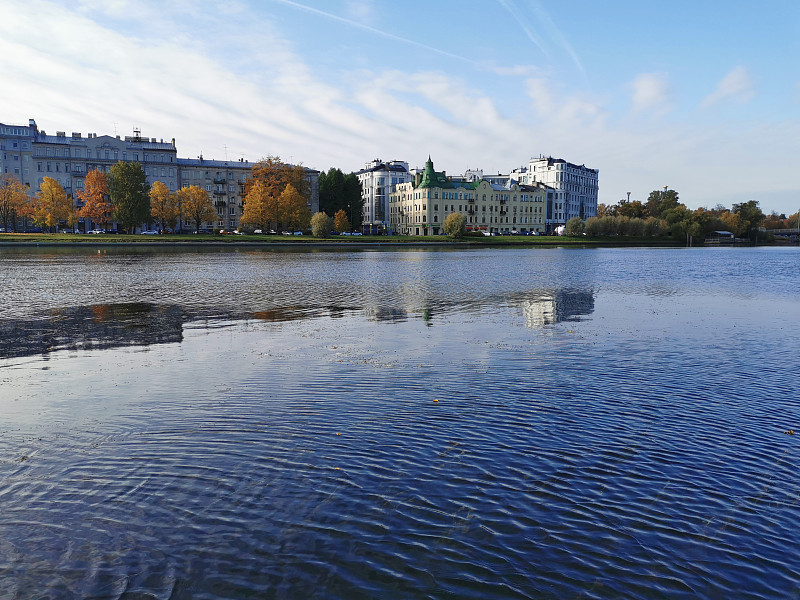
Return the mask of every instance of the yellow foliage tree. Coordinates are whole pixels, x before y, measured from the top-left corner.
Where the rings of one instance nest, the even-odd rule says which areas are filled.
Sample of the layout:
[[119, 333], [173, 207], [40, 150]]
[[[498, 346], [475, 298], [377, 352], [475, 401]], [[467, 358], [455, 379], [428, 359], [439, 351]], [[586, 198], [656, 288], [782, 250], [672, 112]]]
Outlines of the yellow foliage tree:
[[112, 207], [108, 193], [108, 182], [105, 173], [93, 168], [86, 176], [84, 186], [84, 190], [77, 193], [77, 195], [85, 204], [78, 212], [78, 216], [92, 221], [105, 228], [111, 223]]
[[350, 230], [351, 226], [346, 212], [341, 208], [334, 216], [334, 227], [336, 231], [341, 232], [345, 232]]
[[77, 216], [72, 202], [61, 185], [54, 178], [44, 177], [36, 202], [36, 206], [33, 216], [36, 223], [41, 226], [49, 227], [54, 230], [60, 221], [64, 221], [70, 226], [74, 226]]
[[152, 184], [149, 194], [150, 196], [150, 207], [151, 215], [158, 225], [160, 229], [168, 228], [174, 230], [180, 215], [180, 209], [178, 199], [176, 194], [170, 192], [166, 185], [162, 181], [157, 181]]
[[263, 180], [256, 180], [251, 182], [245, 198], [243, 212], [241, 219], [241, 224], [251, 225], [257, 228], [268, 229], [273, 218], [277, 224], [277, 207], [278, 203], [276, 197], [270, 194], [269, 188]]
[[21, 181], [12, 175], [4, 174], [0, 179], [0, 216], [4, 230], [9, 231], [9, 220], [15, 229], [16, 221], [16, 217], [24, 215], [26, 211], [28, 197], [26, 188]]
[[310, 194], [310, 185], [304, 167], [297, 165], [291, 165], [282, 161], [279, 156], [270, 156], [253, 165], [251, 178], [246, 185], [245, 192], [249, 193], [251, 187], [258, 181], [263, 182], [272, 197], [277, 198], [282, 194], [287, 185], [291, 184], [307, 201]]
[[311, 213], [307, 206], [306, 200], [292, 184], [287, 184], [284, 190], [279, 197], [279, 212], [282, 222], [291, 230], [303, 230], [308, 229], [311, 218]]
[[196, 184], [177, 191], [177, 195], [180, 207], [180, 214], [186, 220], [195, 224], [195, 230], [198, 232], [203, 222], [212, 222], [218, 219], [217, 213], [207, 192]]

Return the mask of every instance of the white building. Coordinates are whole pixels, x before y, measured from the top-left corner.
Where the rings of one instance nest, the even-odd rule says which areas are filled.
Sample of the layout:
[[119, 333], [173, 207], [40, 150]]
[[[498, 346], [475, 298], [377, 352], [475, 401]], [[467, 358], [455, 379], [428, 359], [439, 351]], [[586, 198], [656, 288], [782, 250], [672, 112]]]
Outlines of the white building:
[[565, 224], [570, 218], [579, 217], [584, 220], [596, 216], [598, 199], [598, 170], [589, 168], [584, 165], [577, 165], [561, 159], [541, 156], [532, 158], [527, 168], [514, 169], [511, 175], [513, 180], [530, 185], [540, 183], [552, 189], [552, 199], [548, 196], [546, 219], [547, 232], [552, 232], [555, 227]]
[[411, 181], [412, 175], [407, 162], [395, 160], [385, 162], [378, 158], [366, 163], [365, 168], [355, 173], [361, 183], [363, 206], [363, 226], [376, 233], [389, 225], [389, 197], [395, 190], [397, 185]]

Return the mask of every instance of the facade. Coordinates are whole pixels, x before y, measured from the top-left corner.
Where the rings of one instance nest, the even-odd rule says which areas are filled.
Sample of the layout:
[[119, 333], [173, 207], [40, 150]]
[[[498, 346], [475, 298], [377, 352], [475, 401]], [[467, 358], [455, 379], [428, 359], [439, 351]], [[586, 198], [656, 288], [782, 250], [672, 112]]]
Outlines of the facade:
[[[164, 183], [171, 192], [190, 185], [199, 185], [209, 192], [219, 216], [218, 222], [206, 224], [209, 228], [231, 229], [238, 228], [242, 212], [244, 184], [254, 164], [247, 161], [217, 161], [200, 159], [178, 159], [175, 138], [168, 142], [161, 139], [143, 137], [138, 129], [133, 136], [99, 136], [95, 133], [88, 134], [57, 132], [55, 136], [39, 130], [34, 120], [30, 118], [28, 126], [0, 124], [0, 172], [15, 175], [36, 195], [45, 176], [56, 179], [79, 209], [83, 204], [77, 194], [83, 190], [86, 174], [94, 168], [106, 173], [119, 161], [132, 161], [141, 163], [150, 186], [156, 181]], [[312, 213], [317, 212], [319, 205], [319, 171], [306, 168], [311, 193], [308, 206]], [[77, 229], [85, 232], [94, 228], [94, 224], [81, 219]]]
[[589, 168], [584, 165], [577, 165], [564, 160], [541, 156], [531, 160], [527, 168], [514, 169], [511, 174], [512, 179], [522, 184], [543, 184], [552, 190], [552, 199], [548, 200], [546, 214], [547, 231], [552, 232], [557, 226], [564, 225], [570, 218], [579, 217], [584, 220], [597, 215], [598, 193], [598, 170]]
[[364, 168], [356, 173], [362, 189], [363, 213], [363, 226], [377, 233], [387, 227], [389, 223], [389, 198], [398, 185], [410, 181], [412, 176], [407, 162], [395, 160], [385, 162], [378, 158], [367, 163]]
[[441, 235], [444, 219], [450, 214], [456, 212], [465, 214], [467, 231], [481, 231], [487, 233], [531, 233], [544, 231], [546, 188], [541, 185], [521, 185], [514, 183], [499, 185], [486, 180], [475, 181], [451, 180], [442, 172], [436, 172], [430, 157], [423, 171], [415, 174], [413, 181], [398, 185], [396, 190], [390, 196], [390, 225], [396, 234], [418, 236]]

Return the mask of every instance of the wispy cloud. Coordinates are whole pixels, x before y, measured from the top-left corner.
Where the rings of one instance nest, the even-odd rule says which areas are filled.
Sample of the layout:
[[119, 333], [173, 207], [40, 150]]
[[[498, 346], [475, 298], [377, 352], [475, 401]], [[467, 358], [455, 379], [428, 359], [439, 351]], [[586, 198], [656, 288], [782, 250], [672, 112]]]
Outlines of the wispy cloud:
[[666, 75], [661, 73], [645, 73], [637, 76], [631, 84], [633, 89], [632, 104], [634, 112], [642, 112], [649, 111], [659, 113], [665, 113], [671, 109], [669, 84]]
[[271, 1], [301, 10], [313, 15], [331, 20], [356, 28], [366, 31], [381, 37], [406, 44], [438, 54], [442, 56], [476, 65], [474, 61], [465, 57], [445, 51], [435, 47], [376, 28], [351, 18], [347, 18], [327, 12], [290, 0], [273, 0]]
[[734, 100], [743, 103], [749, 102], [755, 95], [754, 84], [749, 72], [745, 67], [737, 66], [730, 71], [718, 84], [714, 92], [705, 98], [701, 104], [701, 108], [708, 108], [727, 100]]
[[[522, 29], [530, 40], [542, 53], [548, 61], [552, 61], [552, 54], [538, 30], [542, 30], [547, 32], [561, 52], [568, 56], [575, 67], [579, 72], [588, 89], [590, 85], [586, 71], [579, 56], [564, 34], [541, 3], [536, 0], [528, 0], [525, 5], [530, 13], [530, 18], [515, 0], [496, 0], [512, 17]], [[534, 26], [534, 21], [539, 27]]]

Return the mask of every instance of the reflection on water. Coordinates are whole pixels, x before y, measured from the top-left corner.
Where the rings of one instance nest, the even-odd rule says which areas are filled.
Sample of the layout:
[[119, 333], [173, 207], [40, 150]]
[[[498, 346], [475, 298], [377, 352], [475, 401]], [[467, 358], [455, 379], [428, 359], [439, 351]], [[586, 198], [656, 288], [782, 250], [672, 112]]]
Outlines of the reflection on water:
[[579, 291], [562, 289], [532, 293], [529, 297], [522, 299], [522, 304], [526, 327], [540, 327], [566, 321], [576, 320], [581, 316], [590, 315], [594, 309], [594, 294], [590, 291]]
[[[273, 253], [259, 252], [59, 254], [0, 254], [0, 329], [4, 356], [45, 352], [27, 360], [0, 361], [0, 598], [107, 599], [370, 598], [790, 598], [798, 596], [798, 442], [797, 380], [800, 364], [800, 303], [796, 291], [800, 253], [781, 250], [553, 250], [538, 251]], [[89, 346], [93, 352], [53, 352]]]
[[183, 339], [182, 331], [184, 316], [182, 309], [174, 306], [157, 306], [147, 303], [125, 303], [121, 304], [101, 304], [82, 307], [68, 307], [50, 311], [36, 318], [24, 320], [0, 320], [0, 357], [17, 357], [63, 350], [107, 349], [121, 346], [136, 345], [146, 346], [156, 344], [179, 342]]

